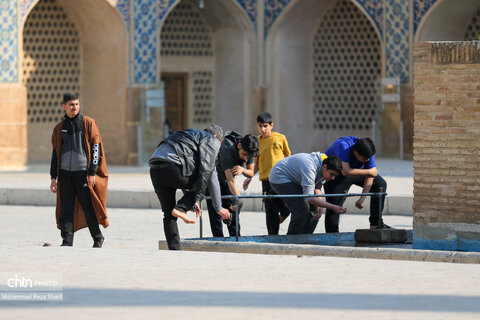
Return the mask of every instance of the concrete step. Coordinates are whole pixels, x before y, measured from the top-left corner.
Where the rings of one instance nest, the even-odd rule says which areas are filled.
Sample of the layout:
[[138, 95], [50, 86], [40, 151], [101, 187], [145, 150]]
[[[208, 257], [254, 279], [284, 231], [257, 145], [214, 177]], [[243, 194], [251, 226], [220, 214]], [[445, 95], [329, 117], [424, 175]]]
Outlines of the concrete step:
[[[47, 189], [9, 188], [0, 188], [0, 204], [5, 205], [21, 205], [44, 206], [55, 206], [56, 202], [56, 196]], [[107, 207], [116, 208], [156, 208], [160, 209], [160, 204], [154, 191], [122, 190], [113, 189], [108, 191], [107, 200]], [[384, 215], [413, 215], [413, 196], [392, 195], [387, 197], [385, 202]], [[243, 199], [244, 205], [242, 210], [247, 211], [264, 211], [263, 203], [261, 199]], [[354, 206], [355, 198], [347, 198], [345, 205], [349, 213], [361, 213], [368, 214], [369, 210], [369, 198], [365, 201], [363, 209], [359, 209]], [[177, 198], [181, 196], [181, 191], [177, 191]], [[257, 193], [246, 193], [244, 194], [258, 195]]]

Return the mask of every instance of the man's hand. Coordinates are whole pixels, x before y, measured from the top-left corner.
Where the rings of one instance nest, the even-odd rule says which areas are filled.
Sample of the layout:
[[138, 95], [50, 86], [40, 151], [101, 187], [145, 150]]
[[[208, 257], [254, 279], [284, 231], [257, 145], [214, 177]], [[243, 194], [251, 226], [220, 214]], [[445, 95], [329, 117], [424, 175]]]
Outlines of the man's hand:
[[242, 174], [246, 169], [244, 167], [237, 165], [235, 166], [231, 169], [231, 172], [234, 177], [235, 176]]
[[[243, 201], [239, 200], [238, 203], [238, 210], [240, 211], [242, 209], [243, 205]], [[236, 207], [235, 205], [231, 205], [230, 208], [230, 210], [235, 211], [236, 211]]]
[[228, 209], [224, 208], [222, 208], [218, 213], [218, 215], [220, 215], [222, 219], [220, 220], [226, 220], [230, 218], [230, 213]]
[[51, 192], [55, 194], [57, 191], [57, 184], [56, 179], [51, 179], [51, 183], [50, 188]]
[[201, 210], [199, 205], [197, 201], [194, 205], [194, 208], [193, 206], [192, 211], [196, 213], [196, 216], [197, 218], [201, 216]]
[[363, 205], [362, 205], [365, 199], [365, 197], [360, 197], [355, 203], [355, 207], [359, 209], [363, 209]]
[[89, 186], [93, 188], [95, 184], [95, 176], [87, 175], [87, 180], [88, 186]]
[[243, 183], [243, 190], [245, 191], [247, 190], [250, 183], [252, 179], [253, 178], [246, 178]]
[[323, 208], [318, 206], [316, 208], [316, 215], [313, 217], [318, 220], [319, 219], [320, 219], [323, 213]]
[[335, 213], [342, 214], [346, 212], [347, 210], [348, 209], [335, 205], [334, 204], [333, 210]]
[[369, 175], [373, 177], [376, 177], [378, 175], [378, 171], [376, 167], [372, 167], [374, 168], [369, 169]]

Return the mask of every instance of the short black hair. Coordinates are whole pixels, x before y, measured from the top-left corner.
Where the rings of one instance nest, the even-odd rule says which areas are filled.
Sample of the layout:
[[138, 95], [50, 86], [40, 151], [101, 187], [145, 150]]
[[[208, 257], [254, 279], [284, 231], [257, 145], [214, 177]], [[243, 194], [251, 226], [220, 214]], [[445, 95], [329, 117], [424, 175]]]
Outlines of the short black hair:
[[363, 138], [359, 138], [352, 148], [353, 150], [358, 152], [359, 155], [363, 157], [368, 158], [372, 157], [376, 152], [376, 150], [373, 142], [369, 137], [365, 137]]
[[247, 135], [243, 137], [240, 141], [242, 148], [248, 153], [250, 157], [254, 157], [258, 155], [259, 148], [259, 144], [258, 139], [257, 137], [251, 134], [247, 134]]
[[79, 100], [79, 95], [75, 93], [70, 92], [66, 92], [63, 97], [62, 104], [66, 104], [68, 101], [75, 100]]
[[210, 126], [204, 129], [207, 133], [208, 132], [213, 135], [216, 135], [218, 140], [223, 140], [224, 138], [224, 133], [223, 128], [215, 124], [211, 124]]
[[327, 170], [332, 170], [336, 171], [340, 174], [342, 171], [343, 165], [342, 167], [342, 162], [340, 158], [336, 156], [330, 156], [323, 160], [322, 165], [326, 165], [327, 166]]
[[257, 117], [257, 123], [267, 123], [272, 124], [273, 122], [273, 118], [271, 114], [266, 112], [261, 112]]

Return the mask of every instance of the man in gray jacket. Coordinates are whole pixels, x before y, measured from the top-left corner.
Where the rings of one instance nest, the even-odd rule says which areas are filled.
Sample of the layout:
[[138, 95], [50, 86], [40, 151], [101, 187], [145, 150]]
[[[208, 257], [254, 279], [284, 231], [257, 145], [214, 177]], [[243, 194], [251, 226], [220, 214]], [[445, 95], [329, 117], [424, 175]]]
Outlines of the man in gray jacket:
[[[301, 153], [282, 159], [272, 168], [269, 178], [271, 186], [275, 193], [280, 195], [301, 194], [306, 195], [321, 194], [321, 189], [323, 184], [334, 179], [342, 171], [342, 164], [340, 159], [334, 156], [329, 157], [319, 152]], [[346, 209], [336, 205], [332, 205], [320, 197], [300, 198], [282, 198], [291, 212], [291, 220], [288, 229], [287, 234], [296, 234], [313, 233], [314, 230], [322, 213], [321, 208], [327, 208], [332, 210], [337, 213], [345, 213]], [[317, 208], [311, 211], [310, 207]]]
[[[198, 218], [201, 214], [199, 203], [204, 197], [208, 186], [214, 201], [219, 209], [218, 213], [222, 219], [228, 219], [230, 215], [229, 211], [220, 206], [220, 193], [217, 176], [211, 174], [215, 169], [216, 160], [220, 146], [220, 141], [223, 137], [223, 130], [217, 126], [210, 130], [217, 133], [215, 135], [204, 130], [189, 129], [184, 131], [176, 131], [161, 142], [153, 154], [149, 162], [151, 179], [156, 193], [164, 213], [164, 230], [169, 250], [181, 250], [180, 241], [177, 223], [177, 218], [181, 218], [186, 223], [196, 223], [186, 215], [186, 211], [194, 211]], [[184, 190], [184, 195], [177, 203], [175, 197], [177, 188]]]

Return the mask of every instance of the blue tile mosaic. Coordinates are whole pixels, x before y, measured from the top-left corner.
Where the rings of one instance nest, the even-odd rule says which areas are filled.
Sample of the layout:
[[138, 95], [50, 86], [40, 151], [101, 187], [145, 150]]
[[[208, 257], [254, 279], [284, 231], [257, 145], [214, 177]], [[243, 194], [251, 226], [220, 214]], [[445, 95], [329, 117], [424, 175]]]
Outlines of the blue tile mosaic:
[[124, 21], [126, 26], [127, 32], [130, 30], [130, 0], [118, 0], [115, 6], [121, 15]]
[[409, 82], [410, 48], [409, 39], [410, 41], [409, 22], [409, 7], [410, 1], [387, 0], [387, 5], [385, 9], [386, 19], [385, 33], [386, 63], [386, 77], [400, 77], [403, 84]]
[[264, 9], [264, 37], [266, 38], [271, 27], [276, 20], [287, 6], [293, 0], [265, 0]]
[[177, 3], [181, 1], [175, 0], [159, 0], [159, 11], [158, 18], [161, 22], [164, 19], [170, 7], [172, 7], [177, 1]]
[[18, 2], [20, 13], [20, 21], [23, 25], [23, 23], [25, 20], [28, 13], [31, 9], [38, 1], [39, 0], [19, 0]]
[[[133, 2], [134, 23], [133, 27], [134, 49], [134, 59], [133, 74], [134, 82], [138, 84], [153, 84], [157, 82], [157, 35], [156, 31], [157, 27], [157, 0], [137, 0]], [[161, 0], [161, 3], [168, 1], [166, 0]]]
[[415, 34], [422, 19], [428, 11], [438, 0], [415, 0], [414, 5], [414, 34]]
[[249, 18], [252, 22], [255, 30], [256, 30], [257, 24], [257, 0], [237, 0], [237, 1], [247, 14]]
[[381, 39], [383, 36], [383, 15], [384, 11], [383, 4], [383, 0], [356, 0], [356, 1], [365, 11], [370, 17], [373, 21], [376, 29], [377, 29], [379, 33]]
[[0, 82], [18, 82], [18, 29], [17, 20], [18, 16], [17, 7], [17, 0], [0, 0]]

